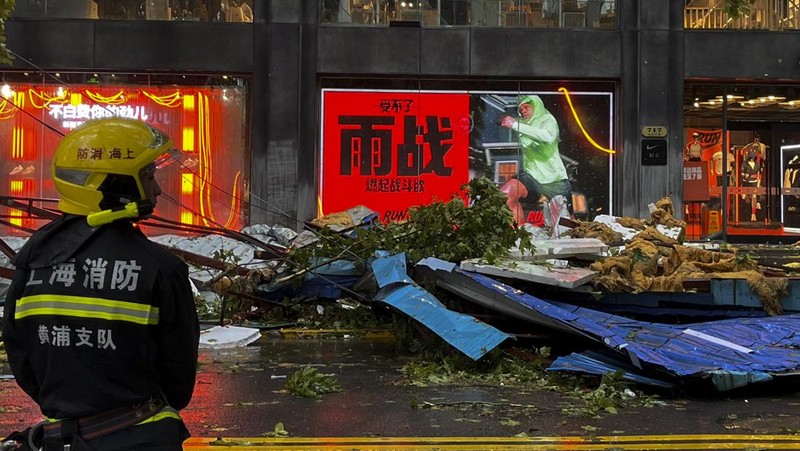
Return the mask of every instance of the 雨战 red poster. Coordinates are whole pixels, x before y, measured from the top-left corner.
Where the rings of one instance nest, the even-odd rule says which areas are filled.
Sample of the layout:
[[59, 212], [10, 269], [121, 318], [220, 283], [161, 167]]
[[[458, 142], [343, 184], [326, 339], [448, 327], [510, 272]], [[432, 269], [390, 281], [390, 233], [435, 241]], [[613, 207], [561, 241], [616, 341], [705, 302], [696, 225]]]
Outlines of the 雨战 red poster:
[[382, 220], [404, 219], [409, 207], [428, 203], [434, 200], [447, 201], [469, 179], [469, 95], [465, 93], [429, 93], [394, 91], [323, 91], [323, 111], [320, 194], [322, 215], [363, 205], [379, 213]]

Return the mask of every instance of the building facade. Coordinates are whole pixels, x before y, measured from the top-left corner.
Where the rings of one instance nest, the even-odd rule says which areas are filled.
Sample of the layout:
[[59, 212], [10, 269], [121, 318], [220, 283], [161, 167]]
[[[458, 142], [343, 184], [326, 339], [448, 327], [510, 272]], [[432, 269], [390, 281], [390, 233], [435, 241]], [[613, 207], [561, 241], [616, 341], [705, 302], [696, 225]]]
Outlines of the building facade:
[[[171, 2], [169, 10], [125, 10], [121, 1], [89, 2], [81, 11], [41, 10], [20, 0], [17, 15], [7, 23], [8, 47], [19, 57], [2, 72], [13, 92], [1, 114], [17, 116], [0, 130], [10, 145], [0, 162], [5, 173], [43, 159], [23, 142], [44, 144], [92, 114], [88, 99], [107, 110], [114, 104], [160, 118], [184, 150], [195, 152], [211, 181], [182, 178], [173, 182], [191, 205], [169, 213], [191, 223], [212, 212], [215, 223], [234, 227], [249, 223], [280, 223], [291, 227], [354, 202], [372, 200], [391, 217], [392, 192], [403, 192], [403, 207], [446, 192], [475, 175], [492, 175], [499, 184], [508, 180], [508, 164], [525, 167], [523, 139], [502, 137], [502, 109], [525, 95], [538, 95], [559, 123], [561, 153], [573, 187], [575, 212], [647, 217], [649, 203], [671, 194], [679, 216], [709, 211], [709, 196], [684, 198], [687, 145], [693, 130], [720, 137], [722, 149], [760, 134], [774, 150], [794, 139], [791, 91], [800, 79], [800, 41], [792, 6], [776, 0], [734, 22], [715, 1], [579, 2], [574, 10], [568, 1], [426, 0], [404, 10], [396, 1], [255, 0], [249, 18], [234, 1], [217, 11], [206, 6], [203, 18], [196, 20], [199, 2]], [[762, 163], [771, 173], [772, 184], [757, 193], [767, 206], [755, 222], [781, 222], [785, 184], [777, 182], [792, 154]], [[734, 103], [768, 96], [773, 87], [787, 108], [774, 113]], [[19, 183], [0, 193], [48, 197], [45, 180], [32, 188]], [[504, 158], [500, 143], [517, 140], [516, 158]], [[780, 21], [757, 13], [781, 6]], [[711, 176], [712, 153], [702, 158], [706, 180]], [[382, 154], [380, 148], [402, 153], [413, 144], [422, 153]], [[402, 170], [416, 171], [414, 181], [397, 178]], [[35, 106], [18, 106], [22, 91]], [[448, 132], [432, 142], [432, 129]], [[59, 98], [58, 86], [68, 90], [70, 97]], [[739, 221], [731, 215], [722, 215], [721, 221]], [[381, 111], [392, 123], [380, 122]], [[733, 181], [719, 188], [733, 189]], [[437, 186], [442, 177], [453, 179]]]

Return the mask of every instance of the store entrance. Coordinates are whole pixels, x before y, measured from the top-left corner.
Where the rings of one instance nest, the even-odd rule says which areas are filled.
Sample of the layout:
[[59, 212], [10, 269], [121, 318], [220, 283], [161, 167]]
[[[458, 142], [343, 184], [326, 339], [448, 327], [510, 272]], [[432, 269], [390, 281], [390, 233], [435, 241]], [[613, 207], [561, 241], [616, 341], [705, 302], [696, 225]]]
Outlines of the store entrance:
[[[781, 235], [790, 230], [800, 231], [800, 176], [800, 143], [800, 124], [793, 123], [728, 121], [727, 127], [729, 134], [727, 209], [728, 217], [729, 235], [749, 235], [758, 236]], [[711, 174], [719, 181], [723, 176], [722, 165], [716, 159], [712, 164]]]
[[688, 239], [721, 239], [733, 242], [770, 243], [790, 243], [800, 239], [800, 85], [760, 84], [689, 83], [685, 85], [684, 100], [683, 197]]

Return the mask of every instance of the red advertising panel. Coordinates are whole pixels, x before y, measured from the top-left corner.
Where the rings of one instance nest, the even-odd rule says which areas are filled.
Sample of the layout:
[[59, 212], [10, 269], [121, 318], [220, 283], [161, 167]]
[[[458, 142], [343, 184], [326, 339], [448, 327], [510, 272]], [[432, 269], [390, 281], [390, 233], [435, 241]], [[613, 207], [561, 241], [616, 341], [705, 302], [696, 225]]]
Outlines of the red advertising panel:
[[[694, 135], [697, 134], [697, 144], [699, 144], [701, 151], [701, 161], [707, 161], [713, 159], [715, 153], [722, 151], [722, 130], [704, 130], [689, 128], [688, 130], [689, 142], [685, 145], [688, 149], [695, 141]], [[728, 135], [728, 146], [730, 146], [730, 132]]]
[[701, 161], [684, 161], [683, 171], [684, 202], [707, 202], [710, 198], [709, 193], [708, 166], [707, 162]]
[[540, 223], [545, 203], [560, 195], [570, 213], [581, 219], [611, 212], [613, 148], [613, 93], [605, 91], [571, 92], [564, 86], [556, 90], [523, 92], [445, 91], [405, 91], [323, 90], [319, 214], [324, 215], [363, 205], [379, 213], [382, 220], [398, 220], [406, 218], [408, 207], [425, 204], [435, 199], [448, 200], [467, 181], [476, 177], [488, 177], [506, 194], [516, 222]]
[[407, 216], [407, 208], [437, 200], [447, 201], [469, 178], [469, 157], [470, 99], [468, 93], [445, 93], [324, 91], [321, 175], [321, 215], [348, 209], [357, 205], [363, 205], [379, 213], [383, 220], [399, 220]]

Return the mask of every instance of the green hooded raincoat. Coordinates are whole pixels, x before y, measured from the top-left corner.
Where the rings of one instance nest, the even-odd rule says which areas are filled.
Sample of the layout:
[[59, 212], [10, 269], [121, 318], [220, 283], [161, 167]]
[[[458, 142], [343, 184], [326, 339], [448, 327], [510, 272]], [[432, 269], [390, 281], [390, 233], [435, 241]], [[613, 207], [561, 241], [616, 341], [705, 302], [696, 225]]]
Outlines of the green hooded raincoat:
[[558, 152], [559, 132], [558, 125], [554, 117], [545, 107], [541, 99], [535, 95], [527, 95], [521, 99], [520, 104], [529, 103], [533, 108], [533, 116], [528, 121], [520, 117], [513, 128], [518, 132], [523, 154], [523, 167], [528, 174], [541, 184], [547, 184], [567, 179], [567, 172]]

